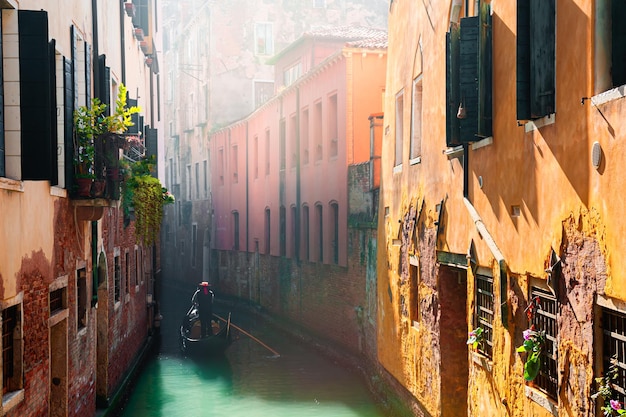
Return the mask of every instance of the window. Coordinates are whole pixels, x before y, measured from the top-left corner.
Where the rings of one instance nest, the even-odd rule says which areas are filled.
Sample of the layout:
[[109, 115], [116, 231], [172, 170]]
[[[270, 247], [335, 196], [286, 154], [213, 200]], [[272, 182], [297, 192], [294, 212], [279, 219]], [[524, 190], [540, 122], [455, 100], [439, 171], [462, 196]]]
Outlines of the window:
[[328, 124], [329, 146], [329, 157], [336, 157], [338, 153], [338, 112], [337, 95], [335, 94], [330, 96], [328, 102]]
[[609, 369], [611, 358], [616, 357], [618, 362], [617, 371], [617, 378], [614, 380], [613, 387], [615, 395], [614, 399], [623, 404], [626, 400], [626, 315], [622, 313], [606, 308], [602, 308], [603, 360], [603, 368], [605, 372]]
[[300, 139], [302, 155], [302, 161], [303, 165], [308, 164], [309, 160], [309, 113], [308, 109], [302, 110], [301, 122], [301, 126]]
[[595, 28], [595, 71], [596, 75], [595, 86], [595, 94], [608, 90], [613, 87], [617, 87], [626, 84], [626, 27], [623, 23], [626, 19], [626, 2], [622, 1], [600, 0], [595, 0], [595, 17], [596, 21]]
[[309, 207], [305, 204], [302, 209], [302, 250], [303, 258], [310, 261], [309, 240], [310, 229], [309, 220]]
[[271, 223], [270, 209], [266, 209], [265, 212], [265, 254], [271, 254], [271, 245], [270, 247], [271, 239]]
[[79, 330], [85, 328], [87, 324], [87, 296], [86, 273], [86, 268], [82, 268], [77, 271], [76, 279], [77, 297], [77, 329]]
[[333, 263], [339, 264], [339, 208], [337, 202], [330, 203], [331, 214], [333, 219], [332, 227], [333, 227], [332, 231], [333, 235], [332, 247], [333, 253]]
[[290, 118], [289, 133], [289, 144], [290, 166], [291, 168], [295, 168], [298, 160], [297, 155], [297, 136], [296, 131], [297, 133], [296, 116], [294, 115]]
[[197, 261], [197, 224], [193, 223], [195, 224], [192, 224], [191, 237], [191, 266], [195, 268]]
[[203, 160], [203, 175], [204, 193], [204, 197], [207, 198], [208, 196], [208, 164], [207, 160]]
[[517, 120], [529, 120], [543, 117], [555, 112], [555, 72], [556, 26], [555, 21], [556, 15], [555, 0], [517, 0]]
[[231, 163], [233, 175], [233, 183], [238, 183], [238, 146], [236, 145], [232, 145]]
[[114, 258], [114, 296], [115, 302], [119, 302], [121, 294], [121, 271], [120, 258], [117, 254]]
[[490, 358], [492, 357], [493, 339], [493, 325], [494, 307], [493, 284], [493, 278], [485, 275], [477, 274], [475, 278], [475, 303], [474, 326], [483, 328], [484, 341], [479, 348], [479, 352]]
[[139, 251], [138, 247], [135, 247], [135, 252], [134, 250], [135, 256], [135, 268], [134, 281], [134, 285], [137, 286], [139, 285], [139, 276], [140, 270], [139, 266], [140, 264]]
[[218, 172], [220, 185], [224, 185], [224, 151], [221, 147], [218, 151], [218, 165], [217, 170]]
[[314, 117], [314, 132], [315, 156], [315, 160], [318, 161], [322, 159], [323, 152], [322, 143], [322, 105], [321, 101], [316, 103], [315, 102]]
[[284, 70], [283, 75], [283, 83], [285, 87], [290, 85], [292, 84], [300, 77], [301, 73], [301, 63], [299, 62], [296, 64], [291, 66]]
[[23, 388], [22, 373], [22, 351], [21, 346], [23, 336], [21, 322], [21, 304], [16, 304], [2, 309], [2, 331], [3, 373], [3, 395], [12, 392], [17, 391]]
[[125, 254], [125, 292], [128, 296], [129, 293], [131, 284], [130, 279], [131, 274], [130, 273], [130, 257], [128, 251], [126, 251]]
[[413, 163], [419, 162], [421, 155], [422, 127], [422, 77], [421, 75], [413, 81], [412, 115], [411, 124], [410, 160]]
[[286, 123], [283, 118], [280, 122], [279, 139], [280, 143], [279, 144], [279, 168], [282, 172], [286, 167]]
[[257, 23], [255, 26], [255, 53], [258, 55], [273, 55], [274, 53], [273, 49], [274, 45], [273, 44], [272, 23]]
[[66, 288], [61, 288], [56, 290], [50, 291], [49, 296], [49, 310], [50, 316], [67, 308]]
[[396, 95], [395, 104], [395, 147], [394, 162], [394, 166], [402, 166], [403, 150], [403, 116], [404, 110], [403, 106], [404, 100], [404, 94], [402, 90]]
[[558, 377], [557, 370], [557, 337], [558, 331], [556, 318], [557, 310], [557, 306], [556, 297], [548, 291], [535, 287], [531, 287], [531, 292], [530, 296], [536, 307], [530, 324], [534, 325], [537, 331], [544, 331], [546, 336], [545, 348], [541, 360], [541, 364], [539, 374], [534, 380], [535, 386], [546, 393], [553, 399], [557, 398]]
[[254, 179], [258, 179], [259, 169], [259, 141], [258, 136], [255, 135], [253, 141], [253, 177]]
[[233, 250], [237, 250], [236, 251], [240, 250], [240, 241], [239, 236], [240, 232], [239, 227], [239, 214], [236, 210], [234, 213], [233, 211]]
[[192, 191], [191, 165], [189, 164], [187, 165], [186, 166], [186, 196], [187, 200], [191, 200], [192, 198], [191, 189]]
[[195, 185], [196, 199], [200, 199], [200, 177], [199, 162], [196, 162], [195, 165]]
[[290, 225], [290, 229], [288, 234], [291, 238], [291, 257], [295, 259], [299, 259], [298, 248], [299, 244], [298, 240], [299, 236], [298, 229], [298, 225], [297, 210], [295, 205], [291, 206], [290, 214], [291, 218]]
[[279, 228], [280, 226], [279, 234], [280, 252], [280, 256], [286, 256], [286, 208], [281, 205], [279, 215]]
[[324, 236], [323, 229], [324, 229], [323, 222], [323, 208], [321, 204], [317, 204], [316, 207], [317, 223], [318, 227], [317, 240], [317, 258], [318, 262], [322, 263], [323, 261]]
[[266, 129], [265, 136], [265, 174], [267, 177], [270, 173], [270, 131]]
[[254, 81], [254, 98], [255, 108], [259, 107], [266, 102], [273, 96], [274, 90], [274, 83], [270, 81]]

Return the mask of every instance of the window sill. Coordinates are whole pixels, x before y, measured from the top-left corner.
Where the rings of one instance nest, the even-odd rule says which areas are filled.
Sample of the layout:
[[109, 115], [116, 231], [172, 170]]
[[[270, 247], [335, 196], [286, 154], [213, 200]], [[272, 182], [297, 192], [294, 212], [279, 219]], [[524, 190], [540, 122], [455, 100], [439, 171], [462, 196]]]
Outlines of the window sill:
[[24, 192], [23, 183], [20, 181], [2, 177], [0, 177], [0, 189], [11, 191]]
[[393, 167], [393, 174], [401, 173], [402, 171], [402, 164], [400, 164]]
[[493, 136], [490, 136], [479, 141], [472, 143], [471, 146], [472, 151], [474, 151], [483, 147], [485, 147], [493, 144]]
[[50, 195], [53, 196], [64, 198], [67, 198], [67, 191], [66, 189], [55, 186], [51, 186], [50, 191]]
[[2, 396], [2, 401], [3, 413], [6, 414], [19, 404], [24, 401], [24, 389], [15, 391], [9, 392]]
[[412, 165], [420, 164], [421, 162], [421, 156], [419, 156], [415, 158], [409, 160], [409, 164]]
[[462, 145], [458, 146], [444, 149], [443, 154], [447, 156], [448, 160], [449, 160], [462, 157], [464, 150]]
[[557, 417], [559, 415], [557, 406], [552, 399], [548, 398], [545, 394], [529, 386], [525, 386], [525, 393], [526, 397], [545, 409], [553, 415]]
[[491, 359], [480, 353], [475, 351], [470, 351], [470, 354], [472, 358], [472, 360], [476, 365], [480, 366], [486, 370], [484, 371], [491, 372], [492, 372], [493, 368], [493, 363]]
[[83, 326], [79, 328], [77, 332], [77, 337], [84, 337], [87, 333], [87, 327], [85, 326]]
[[619, 99], [626, 97], [626, 85], [621, 85], [623, 86], [616, 87], [591, 97], [591, 104], [596, 106], [600, 105]]
[[532, 132], [530, 131], [538, 130], [542, 127], [556, 123], [555, 122], [555, 112], [549, 115], [539, 119], [529, 121], [524, 124], [525, 133]]

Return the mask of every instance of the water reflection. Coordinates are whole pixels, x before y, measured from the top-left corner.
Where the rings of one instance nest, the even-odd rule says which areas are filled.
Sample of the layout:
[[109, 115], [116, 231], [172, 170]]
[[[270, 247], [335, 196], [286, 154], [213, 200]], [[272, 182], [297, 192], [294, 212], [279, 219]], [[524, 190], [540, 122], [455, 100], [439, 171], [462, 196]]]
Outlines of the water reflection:
[[174, 300], [169, 300], [162, 308], [164, 319], [160, 346], [156, 355], [148, 361], [122, 413], [121, 417], [194, 417], [198, 416], [225, 417], [267, 417], [318, 417], [322, 416], [339, 417], [383, 417], [360, 379], [320, 355], [314, 350], [299, 344], [279, 331], [267, 325], [259, 318], [233, 312], [233, 322], [249, 331], [281, 355], [276, 356], [259, 344], [237, 331], [233, 333], [236, 339], [223, 356], [209, 358], [185, 357], [178, 352], [177, 337], [177, 326], [185, 312], [184, 304], [179, 308]]

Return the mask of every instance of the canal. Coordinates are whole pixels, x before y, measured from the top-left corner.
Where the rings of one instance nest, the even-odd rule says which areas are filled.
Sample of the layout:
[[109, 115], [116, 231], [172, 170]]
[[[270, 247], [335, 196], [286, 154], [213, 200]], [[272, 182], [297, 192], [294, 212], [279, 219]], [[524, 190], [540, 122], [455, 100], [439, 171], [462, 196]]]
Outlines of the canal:
[[[146, 362], [138, 378], [118, 415], [122, 417], [240, 417], [270, 416], [275, 417], [385, 417], [383, 411], [379, 408], [362, 381], [357, 375], [338, 365], [312, 348], [304, 345], [268, 324], [259, 316], [247, 314], [244, 310], [232, 311], [232, 322], [253, 335], [279, 354], [278, 356], [252, 339], [235, 330], [233, 334], [235, 340], [221, 358], [198, 358], [186, 357], [179, 352], [178, 339], [178, 327], [189, 306], [190, 296], [165, 290], [161, 304], [162, 321], [160, 339], [153, 354]], [[218, 304], [215, 309], [218, 314], [227, 315], [227, 311]]]

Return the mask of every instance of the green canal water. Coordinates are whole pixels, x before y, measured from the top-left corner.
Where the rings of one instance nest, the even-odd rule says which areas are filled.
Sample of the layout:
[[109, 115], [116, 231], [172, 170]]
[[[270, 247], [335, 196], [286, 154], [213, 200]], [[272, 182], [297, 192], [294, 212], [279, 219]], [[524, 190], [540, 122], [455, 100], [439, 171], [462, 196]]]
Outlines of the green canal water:
[[148, 360], [123, 407], [120, 417], [298, 417], [384, 417], [383, 411], [378, 407], [360, 378], [307, 346], [301, 344], [277, 330], [263, 323], [260, 318], [232, 311], [232, 323], [245, 329], [281, 355], [277, 356], [258, 343], [238, 332], [234, 331], [235, 340], [222, 357], [212, 358], [184, 357], [178, 350], [177, 328], [188, 307], [188, 297], [183, 300], [162, 300], [161, 309], [164, 318], [156, 354]]

